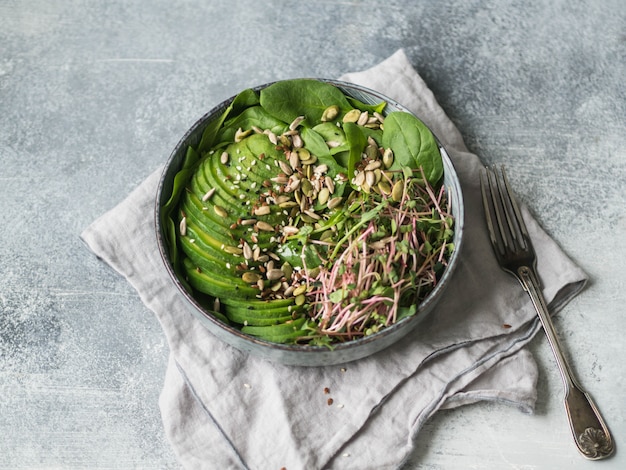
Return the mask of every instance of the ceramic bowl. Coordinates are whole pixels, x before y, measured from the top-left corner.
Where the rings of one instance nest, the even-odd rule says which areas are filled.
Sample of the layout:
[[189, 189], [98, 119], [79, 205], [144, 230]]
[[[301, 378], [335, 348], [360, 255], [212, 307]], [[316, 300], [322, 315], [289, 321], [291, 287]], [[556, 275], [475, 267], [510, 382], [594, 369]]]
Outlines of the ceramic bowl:
[[[455, 220], [454, 244], [456, 249], [449, 259], [449, 264], [440, 279], [439, 283], [419, 305], [417, 313], [371, 335], [347, 342], [334, 345], [333, 349], [323, 346], [318, 346], [271, 343], [242, 333], [238, 328], [226, 324], [215, 317], [200, 304], [177, 277], [174, 270], [164, 235], [164, 227], [161, 221], [161, 210], [171, 194], [174, 177], [181, 167], [188, 145], [197, 146], [206, 126], [220, 115], [234, 98], [234, 96], [215, 107], [198, 120], [184, 135], [174, 149], [166, 163], [159, 183], [156, 197], [155, 220], [156, 235], [161, 258], [171, 280], [172, 288], [176, 289], [185, 302], [191, 315], [195, 316], [209, 331], [224, 343], [253, 355], [269, 360], [289, 365], [306, 366], [320, 366], [341, 364], [360, 359], [382, 351], [412, 332], [430, 314], [446, 315], [443, 311], [433, 312], [437, 303], [445, 294], [446, 288], [452, 279], [462, 246], [464, 219], [463, 195], [456, 171], [445, 149], [440, 145], [444, 168], [444, 184], [452, 205], [452, 213]], [[410, 112], [399, 103], [373, 90], [354, 84], [335, 80], [319, 79], [336, 86], [345, 94], [368, 104], [376, 104], [382, 101], [388, 102], [384, 114], [394, 111]], [[258, 91], [272, 84], [268, 83], [254, 88]]]

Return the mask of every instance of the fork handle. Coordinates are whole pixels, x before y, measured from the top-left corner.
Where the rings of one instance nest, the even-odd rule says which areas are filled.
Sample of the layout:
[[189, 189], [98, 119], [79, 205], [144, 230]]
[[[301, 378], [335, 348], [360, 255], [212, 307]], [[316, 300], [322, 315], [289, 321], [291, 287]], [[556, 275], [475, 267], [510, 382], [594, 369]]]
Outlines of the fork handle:
[[523, 266], [517, 269], [517, 274], [524, 288], [528, 293], [537, 312], [556, 360], [563, 381], [565, 392], [564, 403], [573, 436], [578, 449], [583, 456], [591, 460], [599, 460], [610, 456], [614, 449], [614, 444], [609, 431], [599, 411], [588, 393], [584, 391], [575, 378], [565, 357], [554, 327], [536, 275], [533, 269]]

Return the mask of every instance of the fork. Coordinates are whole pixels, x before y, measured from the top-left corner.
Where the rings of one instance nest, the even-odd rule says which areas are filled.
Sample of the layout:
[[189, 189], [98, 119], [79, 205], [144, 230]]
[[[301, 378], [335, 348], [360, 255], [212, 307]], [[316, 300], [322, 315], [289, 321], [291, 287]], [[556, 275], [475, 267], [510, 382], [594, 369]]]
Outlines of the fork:
[[514, 197], [504, 167], [491, 169], [486, 167], [480, 174], [480, 184], [487, 227], [496, 258], [501, 268], [516, 277], [529, 296], [543, 326], [562, 378], [564, 387], [564, 403], [570, 426], [577, 448], [584, 457], [591, 460], [599, 460], [610, 456], [614, 450], [613, 440], [599, 411], [588, 393], [583, 390], [576, 379], [564, 355], [542, 293], [536, 270], [536, 255], [517, 203]]

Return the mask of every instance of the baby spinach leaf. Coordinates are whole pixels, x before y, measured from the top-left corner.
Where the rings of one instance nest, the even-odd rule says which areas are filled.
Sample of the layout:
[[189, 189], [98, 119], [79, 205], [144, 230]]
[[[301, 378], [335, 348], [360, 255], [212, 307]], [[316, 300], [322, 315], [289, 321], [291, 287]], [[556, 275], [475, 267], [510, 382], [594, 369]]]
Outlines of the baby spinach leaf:
[[382, 139], [383, 147], [392, 149], [394, 153], [394, 162], [391, 168], [393, 170], [408, 167], [414, 169], [422, 167], [427, 180], [432, 184], [437, 183], [443, 174], [443, 165], [436, 140], [428, 128], [418, 119], [410, 113], [396, 111], [386, 116], [384, 123], [384, 129]]
[[387, 104], [385, 101], [381, 102], [377, 104], [367, 104], [353, 97], [347, 97], [348, 100], [353, 107], [358, 109], [362, 111], [367, 111], [371, 113], [375, 112], [382, 113]]
[[240, 113], [224, 122], [223, 127], [216, 135], [215, 143], [227, 141], [233, 141], [236, 132], [239, 128], [244, 129], [250, 129], [255, 126], [261, 129], [268, 129], [276, 134], [280, 134], [286, 130], [287, 126], [285, 123], [277, 119], [268, 113], [260, 106], [254, 106], [245, 109]]
[[274, 83], [260, 92], [260, 103], [270, 114], [283, 121], [289, 123], [299, 116], [304, 116], [309, 123], [319, 122], [325, 109], [336, 104], [342, 110], [351, 109], [350, 105], [344, 94], [336, 87], [330, 84], [316, 80], [308, 79], [296, 79]]
[[301, 132], [301, 135], [304, 143], [304, 147], [308, 150], [313, 154], [319, 157], [330, 157], [331, 155], [330, 150], [324, 138], [321, 134], [309, 127], [304, 127]]

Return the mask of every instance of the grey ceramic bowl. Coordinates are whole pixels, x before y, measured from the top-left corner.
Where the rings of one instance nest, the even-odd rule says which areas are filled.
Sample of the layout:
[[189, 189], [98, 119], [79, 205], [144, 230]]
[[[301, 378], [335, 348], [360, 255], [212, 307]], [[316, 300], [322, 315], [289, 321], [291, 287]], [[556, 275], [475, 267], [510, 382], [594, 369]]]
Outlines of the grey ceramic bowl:
[[[161, 257], [173, 284], [183, 298], [191, 313], [213, 334], [225, 343], [246, 352], [265, 359], [289, 365], [310, 366], [320, 366], [341, 364], [360, 359], [382, 351], [410, 333], [431, 313], [439, 300], [443, 297], [457, 265], [463, 237], [464, 217], [463, 197], [459, 181], [452, 163], [445, 149], [440, 145], [444, 168], [444, 184], [452, 204], [452, 212], [455, 219], [455, 231], [454, 235], [455, 251], [449, 260], [449, 264], [436, 287], [420, 304], [416, 314], [401, 320], [395, 324], [369, 336], [348, 342], [335, 345], [332, 350], [324, 346], [291, 345], [271, 343], [245, 334], [235, 327], [223, 323], [206, 310], [201, 305], [177, 278], [171, 262], [161, 223], [161, 209], [168, 199], [172, 190], [174, 177], [180, 168], [188, 146], [197, 146], [207, 124], [218, 117], [235, 97], [231, 97], [208, 112], [191, 127], [175, 147], [165, 166], [157, 191], [155, 215], [157, 240]], [[405, 107], [380, 93], [361, 86], [335, 80], [320, 79], [336, 86], [346, 94], [369, 104], [376, 104], [384, 101], [388, 103], [383, 114], [398, 110], [409, 112]], [[255, 88], [260, 90], [270, 85], [269, 83]]]

